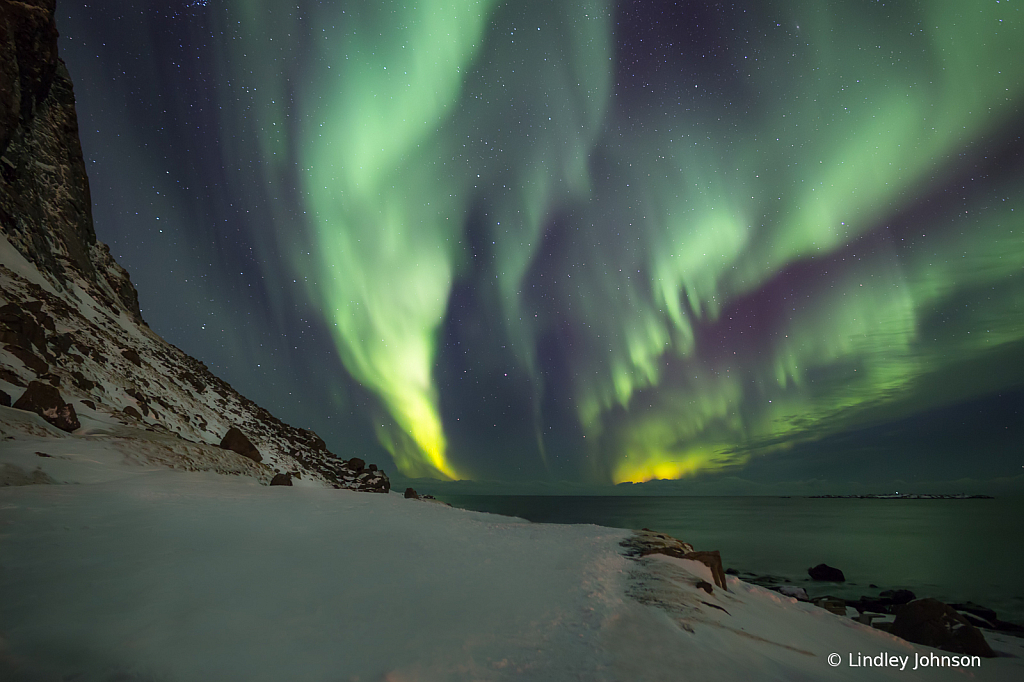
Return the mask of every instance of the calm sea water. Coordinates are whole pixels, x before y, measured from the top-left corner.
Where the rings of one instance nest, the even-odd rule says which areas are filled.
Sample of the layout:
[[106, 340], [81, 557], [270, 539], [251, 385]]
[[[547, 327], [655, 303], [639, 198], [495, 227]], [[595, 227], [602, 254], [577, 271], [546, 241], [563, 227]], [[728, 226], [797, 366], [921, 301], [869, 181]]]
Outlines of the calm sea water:
[[[1024, 624], [1024, 498], [961, 500], [899, 500], [744, 497], [621, 497], [491, 496], [437, 496], [457, 507], [520, 517], [538, 523], [586, 523], [629, 529], [650, 528], [693, 544], [696, 549], [720, 549], [725, 567], [788, 578], [815, 596], [830, 594], [842, 597], [872, 596], [885, 589], [904, 588], [948, 602], [972, 601], [995, 609], [1002, 619]], [[848, 581], [844, 584], [810, 582], [807, 569], [821, 562], [842, 569]]]

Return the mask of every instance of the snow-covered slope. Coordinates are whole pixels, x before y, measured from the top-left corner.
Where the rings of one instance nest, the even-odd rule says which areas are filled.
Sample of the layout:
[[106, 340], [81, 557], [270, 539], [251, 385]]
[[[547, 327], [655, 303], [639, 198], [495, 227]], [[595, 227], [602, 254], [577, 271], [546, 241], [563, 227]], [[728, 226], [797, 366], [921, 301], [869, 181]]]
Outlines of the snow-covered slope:
[[[93, 231], [89, 188], [79, 140], [72, 85], [63, 63], [58, 59], [52, 0], [0, 1], [0, 195], [0, 402], [9, 406], [20, 399], [33, 381], [71, 407], [37, 404], [33, 408], [77, 439], [101, 429], [122, 439], [161, 443], [136, 457], [178, 468], [206, 468], [248, 475], [268, 483], [276, 473], [290, 473], [294, 482], [386, 493], [390, 485], [385, 473], [357, 458], [345, 461], [331, 454], [316, 433], [288, 426], [232, 389], [202, 364], [156, 335], [141, 318], [136, 292], [126, 271], [117, 264]], [[0, 464], [11, 482], [29, 475], [7, 456], [16, 448], [11, 442], [33, 432], [20, 417], [0, 414]], [[232, 452], [214, 452], [207, 446], [219, 444], [232, 426], [238, 428], [257, 449], [248, 460]], [[76, 416], [88, 427], [75, 427]], [[39, 463], [45, 474], [52, 463]], [[49, 472], [54, 480], [64, 480], [55, 472]]]
[[[277, 473], [291, 472], [296, 483], [313, 482], [325, 486], [385, 491], [389, 484], [383, 472], [367, 468], [361, 460], [341, 460], [331, 454], [316, 433], [288, 426], [232, 389], [202, 364], [166, 342], [123, 310], [112, 310], [73, 276], [59, 292], [0, 236], [0, 333], [5, 344], [0, 350], [0, 389], [16, 400], [33, 380], [57, 387], [63, 400], [71, 404], [83, 426], [63, 436], [73, 439], [103, 433], [161, 443], [161, 460], [166, 466], [195, 469], [225, 458], [234, 461], [227, 468], [267, 482]], [[207, 452], [220, 443], [231, 426], [239, 428], [257, 448], [263, 461], [259, 463], [223, 449], [214, 457], [195, 457], [194, 452]], [[19, 440], [34, 431], [7, 408], [0, 408], [0, 438]], [[0, 462], [20, 466], [7, 460], [12, 447], [9, 439], [3, 446]], [[39, 463], [45, 472], [49, 463]]]

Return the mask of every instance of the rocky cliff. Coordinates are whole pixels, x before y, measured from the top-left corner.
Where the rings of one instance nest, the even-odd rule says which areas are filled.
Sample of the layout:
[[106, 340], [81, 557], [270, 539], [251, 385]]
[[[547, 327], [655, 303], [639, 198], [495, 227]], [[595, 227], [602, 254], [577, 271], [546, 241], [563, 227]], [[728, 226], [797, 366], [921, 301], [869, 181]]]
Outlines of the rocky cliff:
[[[160, 338], [142, 320], [136, 291], [127, 272], [115, 262], [106, 245], [97, 241], [92, 221], [89, 185], [79, 139], [72, 83], [58, 52], [53, 0], [0, 1], [0, 319], [0, 445], [27, 435], [90, 439], [104, 436], [119, 441], [128, 459], [142, 463], [253, 476], [263, 482], [288, 483], [294, 480], [341, 488], [386, 492], [390, 484], [385, 473], [355, 457], [345, 461], [333, 455], [316, 433], [288, 426], [232, 389], [198, 361]], [[6, 480], [40, 480], [4, 462]], [[24, 410], [40, 415], [35, 422], [24, 417]]]

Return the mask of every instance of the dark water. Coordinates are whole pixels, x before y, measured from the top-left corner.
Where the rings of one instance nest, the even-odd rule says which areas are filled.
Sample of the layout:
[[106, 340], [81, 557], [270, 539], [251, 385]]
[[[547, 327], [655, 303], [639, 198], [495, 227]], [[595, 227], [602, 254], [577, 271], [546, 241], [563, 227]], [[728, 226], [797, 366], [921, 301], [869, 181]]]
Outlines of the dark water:
[[[632, 529], [647, 527], [691, 543], [697, 549], [720, 549], [725, 567], [788, 578], [814, 596], [828, 594], [853, 598], [886, 589], [905, 588], [949, 602], [973, 601], [995, 609], [1001, 619], [1024, 623], [1024, 499], [932, 500], [823, 499], [755, 497], [619, 497], [481, 496], [438, 496], [460, 508], [517, 516], [538, 523], [586, 523]], [[820, 562], [842, 569], [848, 581], [844, 584], [810, 582], [806, 569]]]

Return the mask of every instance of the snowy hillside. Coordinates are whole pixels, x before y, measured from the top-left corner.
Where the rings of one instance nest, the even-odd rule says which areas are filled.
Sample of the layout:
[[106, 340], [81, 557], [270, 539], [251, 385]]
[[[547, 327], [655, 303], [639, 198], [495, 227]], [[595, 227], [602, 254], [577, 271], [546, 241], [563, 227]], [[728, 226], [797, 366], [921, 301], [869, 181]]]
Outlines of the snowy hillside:
[[[0, 405], [19, 406], [45, 416], [74, 439], [101, 432], [158, 444], [133, 454], [135, 458], [175, 468], [212, 470], [249, 475], [265, 483], [280, 473], [282, 481], [386, 493], [390, 485], [385, 473], [357, 458], [346, 461], [335, 457], [314, 432], [288, 426], [211, 374], [203, 364], [161, 339], [143, 321], [131, 278], [94, 234], [89, 186], [79, 139], [73, 89], [66, 67], [58, 57], [53, 0], [0, 1], [0, 186]], [[34, 432], [21, 417], [4, 410], [0, 417], [0, 435], [7, 443], [0, 455], [0, 478], [11, 481], [33, 475], [35, 467], [54, 480], [63, 480], [47, 461], [23, 471], [24, 462], [11, 460], [12, 440]], [[231, 452], [209, 447], [219, 445], [232, 427], [241, 432]]]
[[[0, 333], [5, 344], [0, 351], [0, 391], [15, 401], [34, 380], [57, 388], [62, 400], [70, 404], [82, 426], [64, 435], [71, 440], [100, 433], [161, 444], [158, 448], [138, 457], [174, 468], [215, 470], [250, 475], [267, 484], [276, 473], [291, 473], [294, 483], [383, 491], [389, 486], [385, 474], [359, 460], [344, 461], [333, 456], [315, 433], [288, 426], [242, 396], [197, 361], [161, 339], [147, 327], [82, 281], [70, 277], [60, 290], [0, 236]], [[259, 462], [217, 447], [232, 426], [241, 430], [259, 451]], [[14, 410], [0, 407], [0, 430], [6, 439], [17, 439], [35, 431]], [[27, 464], [10, 460], [11, 445], [6, 446], [0, 460], [8, 477]], [[63, 480], [47, 461], [34, 464], [57, 481]]]

